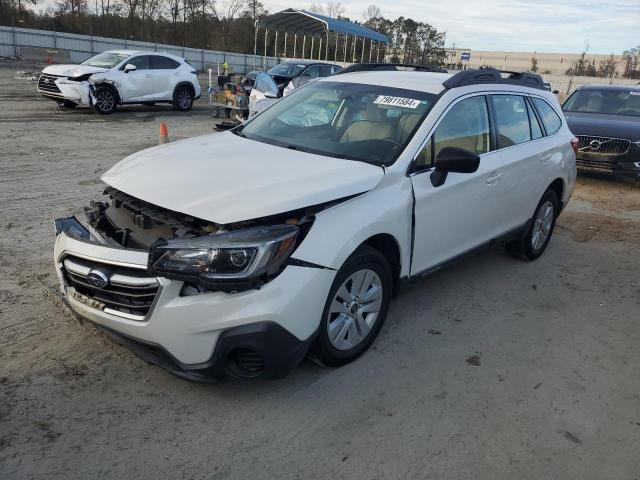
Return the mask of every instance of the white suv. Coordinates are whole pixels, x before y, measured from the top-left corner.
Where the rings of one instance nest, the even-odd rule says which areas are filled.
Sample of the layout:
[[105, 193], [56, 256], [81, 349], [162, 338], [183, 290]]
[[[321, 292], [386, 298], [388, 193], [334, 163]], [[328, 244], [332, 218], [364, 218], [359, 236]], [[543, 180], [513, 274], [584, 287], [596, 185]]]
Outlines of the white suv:
[[362, 72], [337, 75], [300, 88], [234, 130], [152, 148], [128, 157], [103, 175], [106, 198], [87, 207], [82, 218], [72, 217], [56, 220], [55, 267], [68, 302], [77, 313], [100, 326], [149, 361], [190, 379], [280, 377], [290, 371], [306, 354], [329, 367], [353, 361], [370, 346], [383, 326], [390, 302], [402, 285], [433, 273], [464, 254], [500, 240], [518, 257], [532, 261], [542, 255], [550, 240], [557, 216], [568, 202], [576, 181], [575, 142], [556, 100], [538, 76], [526, 74], [503, 77], [497, 70], [468, 70], [454, 75], [402, 71]]
[[45, 97], [56, 101], [69, 108], [79, 105], [93, 106], [99, 113], [108, 114], [114, 112], [119, 104], [140, 104], [171, 103], [176, 110], [187, 111], [192, 107], [194, 100], [200, 97], [201, 91], [197, 76], [197, 71], [182, 58], [164, 53], [120, 50], [104, 52], [89, 59], [79, 65], [52, 65], [43, 70], [38, 82], [38, 91]]

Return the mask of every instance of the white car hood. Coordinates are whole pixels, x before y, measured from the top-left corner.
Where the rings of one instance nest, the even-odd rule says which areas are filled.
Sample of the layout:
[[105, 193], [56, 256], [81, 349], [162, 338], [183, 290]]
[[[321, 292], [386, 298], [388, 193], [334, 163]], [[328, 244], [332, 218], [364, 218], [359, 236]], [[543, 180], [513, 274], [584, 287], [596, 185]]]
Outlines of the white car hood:
[[229, 132], [198, 137], [148, 149], [129, 156], [114, 166], [101, 177], [105, 183], [127, 194], [158, 206], [219, 224], [224, 224], [253, 219], [306, 207], [365, 192], [375, 187], [385, 174], [382, 168], [362, 162], [326, 157], [292, 150], [243, 138]]
[[42, 74], [48, 74], [58, 76], [63, 76], [72, 78], [87, 74], [91, 74], [104, 72], [108, 70], [108, 69], [98, 67], [94, 67], [86, 65], [51, 65], [42, 70]]

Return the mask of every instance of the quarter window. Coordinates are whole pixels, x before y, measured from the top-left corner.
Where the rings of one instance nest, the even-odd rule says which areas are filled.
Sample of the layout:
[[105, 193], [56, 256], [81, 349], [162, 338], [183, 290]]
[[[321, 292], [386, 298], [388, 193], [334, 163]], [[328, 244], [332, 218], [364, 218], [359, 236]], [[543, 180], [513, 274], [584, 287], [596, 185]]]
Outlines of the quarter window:
[[526, 142], [531, 140], [531, 134], [528, 114], [525, 100], [523, 96], [507, 95], [493, 95], [492, 97], [495, 114], [498, 142], [498, 147], [502, 148]]
[[539, 98], [532, 98], [533, 101], [541, 116], [547, 135], [553, 135], [561, 128], [562, 122], [560, 118], [553, 108], [545, 101]]
[[179, 63], [174, 60], [167, 57], [156, 55], [152, 55], [154, 56], [150, 56], [150, 69], [174, 69], [178, 67]]
[[488, 152], [490, 148], [489, 119], [486, 101], [484, 96], [477, 96], [462, 100], [453, 106], [447, 113], [434, 132], [431, 138], [416, 158], [416, 165], [418, 169], [432, 166], [440, 151], [446, 147], [459, 147], [480, 154]]

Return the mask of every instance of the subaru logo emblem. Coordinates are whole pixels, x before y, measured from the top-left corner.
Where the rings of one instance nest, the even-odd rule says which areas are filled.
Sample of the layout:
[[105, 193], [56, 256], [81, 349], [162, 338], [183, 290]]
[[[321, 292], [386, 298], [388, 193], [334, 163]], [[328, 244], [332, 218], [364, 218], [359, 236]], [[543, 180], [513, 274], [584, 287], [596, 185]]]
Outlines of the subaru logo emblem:
[[97, 288], [102, 288], [106, 287], [109, 283], [109, 279], [106, 273], [98, 269], [92, 269], [86, 276], [87, 281], [93, 286]]
[[597, 140], [593, 140], [589, 143], [589, 147], [593, 150], [599, 150], [602, 144], [603, 143]]

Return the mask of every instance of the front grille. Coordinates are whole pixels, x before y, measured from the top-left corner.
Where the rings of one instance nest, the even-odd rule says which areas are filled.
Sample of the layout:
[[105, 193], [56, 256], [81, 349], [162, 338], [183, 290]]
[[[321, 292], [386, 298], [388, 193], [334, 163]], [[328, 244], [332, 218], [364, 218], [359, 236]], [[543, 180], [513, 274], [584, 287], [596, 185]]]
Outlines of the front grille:
[[134, 320], [143, 320], [149, 311], [159, 290], [159, 283], [155, 277], [149, 277], [144, 271], [131, 268], [110, 265], [71, 256], [67, 256], [62, 263], [62, 270], [66, 284], [74, 290], [69, 294], [76, 299], [89, 306], [111, 314]]
[[55, 81], [62, 77], [50, 75], [42, 74], [38, 81], [38, 89], [44, 93], [61, 95], [61, 91], [55, 83]]
[[579, 152], [600, 155], [622, 155], [627, 153], [630, 147], [630, 140], [609, 137], [587, 136], [578, 136], [579, 142]]

